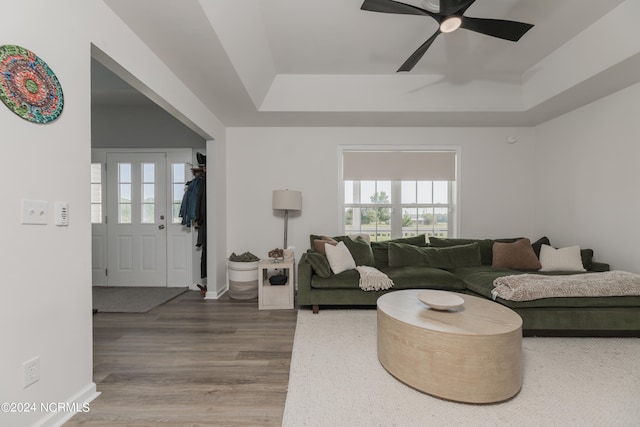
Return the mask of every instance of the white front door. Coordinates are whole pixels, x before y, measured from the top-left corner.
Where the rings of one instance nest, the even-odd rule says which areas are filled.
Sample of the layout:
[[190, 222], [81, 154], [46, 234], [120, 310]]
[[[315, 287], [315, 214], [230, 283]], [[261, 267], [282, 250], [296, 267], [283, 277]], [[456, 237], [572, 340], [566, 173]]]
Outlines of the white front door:
[[107, 153], [107, 198], [110, 202], [107, 206], [107, 261], [108, 275], [107, 279], [109, 286], [167, 286], [167, 223], [171, 221], [167, 219], [166, 158], [166, 153], [126, 152]]

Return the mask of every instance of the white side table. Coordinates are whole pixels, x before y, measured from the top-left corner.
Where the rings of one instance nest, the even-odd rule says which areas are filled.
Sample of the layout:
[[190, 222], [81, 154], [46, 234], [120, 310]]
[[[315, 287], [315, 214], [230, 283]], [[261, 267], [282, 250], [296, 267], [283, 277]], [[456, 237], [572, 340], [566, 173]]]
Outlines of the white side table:
[[[260, 310], [277, 309], [294, 309], [294, 260], [276, 263], [271, 260], [262, 260], [258, 265], [258, 301]], [[277, 274], [284, 274], [287, 278], [287, 282], [283, 285], [271, 285], [268, 278]]]

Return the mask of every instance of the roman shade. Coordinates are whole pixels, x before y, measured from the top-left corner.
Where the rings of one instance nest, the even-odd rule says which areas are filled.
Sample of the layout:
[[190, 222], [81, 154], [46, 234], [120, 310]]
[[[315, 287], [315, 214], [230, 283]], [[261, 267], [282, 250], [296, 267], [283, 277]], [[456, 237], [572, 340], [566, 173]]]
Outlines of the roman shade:
[[343, 180], [388, 180], [392, 181], [409, 180], [438, 181], [455, 181], [455, 165], [456, 151], [343, 151]]

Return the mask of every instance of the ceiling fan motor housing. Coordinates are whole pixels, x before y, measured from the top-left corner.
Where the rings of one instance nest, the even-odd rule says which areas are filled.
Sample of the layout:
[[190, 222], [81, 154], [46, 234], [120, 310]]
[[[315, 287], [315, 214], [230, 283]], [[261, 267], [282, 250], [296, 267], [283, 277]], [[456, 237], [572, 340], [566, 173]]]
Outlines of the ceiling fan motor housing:
[[[427, 16], [437, 21], [439, 26], [435, 33], [420, 46], [405, 62], [397, 71], [410, 71], [421, 59], [440, 33], [451, 33], [459, 28], [502, 39], [517, 42], [533, 25], [531, 24], [506, 20], [468, 17], [463, 14], [476, 0], [422, 0], [425, 9], [406, 3], [390, 0], [365, 0], [360, 9], [368, 11], [386, 13]], [[438, 5], [438, 12], [433, 12], [437, 1]]]

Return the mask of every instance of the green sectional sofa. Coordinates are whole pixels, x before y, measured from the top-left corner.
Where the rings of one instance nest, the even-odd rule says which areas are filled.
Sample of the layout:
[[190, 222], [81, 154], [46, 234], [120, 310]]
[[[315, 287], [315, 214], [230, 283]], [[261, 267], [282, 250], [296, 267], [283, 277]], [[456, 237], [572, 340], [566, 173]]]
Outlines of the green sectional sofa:
[[[385, 293], [403, 289], [437, 289], [469, 294], [492, 299], [493, 282], [497, 277], [529, 273], [549, 275], [585, 274], [608, 271], [610, 265], [593, 261], [593, 251], [585, 248], [580, 251], [581, 261], [586, 271], [582, 273], [571, 271], [554, 271], [548, 272], [497, 267], [493, 252], [494, 244], [521, 242], [523, 238], [495, 239], [427, 239], [424, 235], [381, 242], [372, 242], [369, 246], [371, 253], [367, 254], [366, 244], [354, 248], [352, 240], [345, 236], [333, 237], [337, 241], [351, 242], [350, 249], [359, 266], [363, 263], [376, 268], [393, 280], [394, 286], [388, 290], [366, 291], [359, 288], [359, 272], [351, 268], [336, 275], [330, 270], [325, 256], [314, 249], [314, 242], [322, 236], [311, 235], [310, 240], [312, 248], [302, 255], [298, 265], [298, 305], [311, 307], [316, 314], [321, 306], [366, 306], [375, 307], [377, 299]], [[640, 336], [640, 296], [609, 296], [605, 297], [563, 297], [545, 298], [527, 301], [513, 301], [496, 297], [495, 301], [512, 309], [523, 318], [523, 335], [531, 336]], [[541, 245], [551, 245], [546, 237], [531, 244], [534, 253], [539, 257]]]

